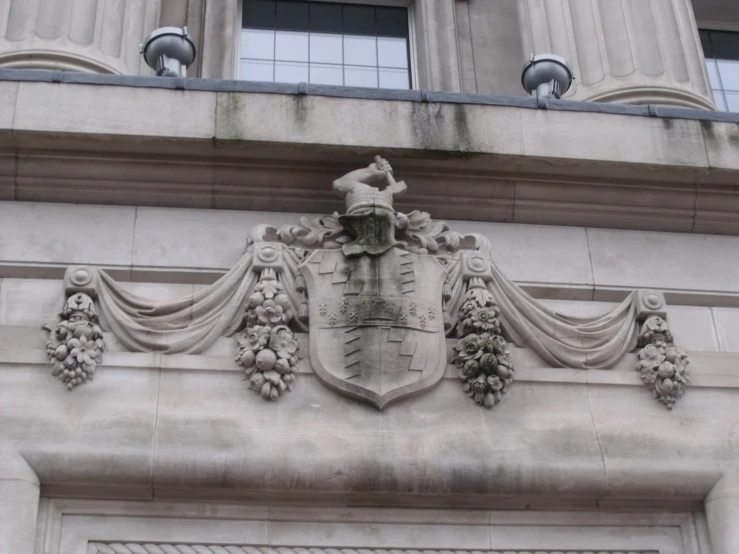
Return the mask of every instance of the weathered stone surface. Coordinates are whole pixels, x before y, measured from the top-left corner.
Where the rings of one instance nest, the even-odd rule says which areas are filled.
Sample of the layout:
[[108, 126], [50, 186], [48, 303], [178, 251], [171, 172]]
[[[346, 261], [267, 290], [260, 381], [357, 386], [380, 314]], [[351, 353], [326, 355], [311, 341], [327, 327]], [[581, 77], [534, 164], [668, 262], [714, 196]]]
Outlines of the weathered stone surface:
[[[32, 203], [0, 202], [0, 235], [4, 239], [0, 243], [0, 259], [9, 262], [26, 262], [38, 264], [64, 264], [81, 263], [130, 267], [134, 228], [135, 208], [111, 206], [81, 206], [60, 204], [54, 205]], [[95, 230], [86, 233], [82, 229]]]
[[296, 222], [300, 214], [261, 212], [239, 212], [227, 210], [196, 210], [141, 207], [137, 209], [132, 264], [138, 266], [162, 268], [167, 267], [188, 268], [228, 269], [245, 251], [247, 238], [251, 230], [259, 224], [281, 225]]
[[[0, 377], [0, 412], [4, 438], [14, 443], [43, 483], [127, 483], [132, 486], [151, 484], [151, 459], [153, 446], [157, 395], [158, 372], [148, 369], [110, 370], [102, 377], [70, 394], [60, 389], [59, 382], [48, 377], [48, 367], [4, 364]], [[23, 420], [23, 425], [12, 424]]]
[[0, 442], [0, 552], [32, 552], [36, 535], [36, 521], [39, 502], [40, 486], [39, 479], [27, 463], [17, 452], [12, 444], [5, 439]]
[[588, 237], [596, 285], [609, 285], [643, 287], [650, 283], [660, 283], [659, 287], [663, 289], [726, 290], [738, 291], [739, 287], [736, 277], [739, 273], [739, 256], [733, 253], [739, 251], [739, 242], [731, 237], [719, 237], [707, 235], [680, 235], [679, 243], [675, 241], [675, 235], [668, 233], [588, 229]]
[[[440, 95], [437, 101], [423, 102], [419, 91], [384, 97], [379, 93], [325, 90], [315, 94], [298, 94], [297, 85], [271, 85], [271, 93], [245, 92], [248, 83], [202, 85], [204, 90], [177, 91], [162, 80], [142, 81], [141, 87], [117, 86], [110, 79], [103, 84], [19, 82], [16, 103], [8, 110], [7, 147], [24, 150], [16, 163], [16, 151], [6, 165], [13, 186], [4, 190], [7, 198], [35, 200], [68, 200], [63, 190], [85, 191], [85, 201], [318, 212], [331, 209], [330, 197], [316, 190], [315, 182], [304, 176], [301, 187], [294, 186], [294, 167], [309, 162], [316, 173], [329, 166], [341, 170], [368, 153], [379, 148], [398, 159], [397, 166], [423, 172], [428, 182], [416, 195], [439, 217], [559, 224], [573, 224], [731, 234], [739, 233], [739, 225], [727, 207], [736, 200], [731, 186], [739, 170], [731, 147], [736, 123], [710, 120], [698, 114], [673, 110], [668, 117], [647, 117], [648, 110], [604, 108], [597, 104], [559, 103], [544, 111], [524, 99]], [[149, 155], [160, 175], [153, 186], [142, 186], [140, 160], [119, 157], [119, 153]], [[122, 119], [107, 115], [111, 102], [121, 107]], [[235, 163], [250, 179], [232, 177]], [[116, 175], [117, 179], [99, 178], [106, 186], [96, 184], [95, 174]], [[455, 185], [455, 196], [445, 194], [444, 181]], [[558, 136], [563, 140], [542, 140], [541, 136]], [[176, 186], [179, 171], [185, 189]]]
[[[19, 83], [13, 123], [19, 145], [26, 144], [33, 146], [35, 139], [32, 132], [57, 135], [87, 135], [110, 139], [116, 136], [125, 136], [164, 140], [199, 141], [198, 151], [202, 156], [204, 146], [201, 141], [210, 141], [215, 135], [216, 94], [187, 91], [174, 96], [167, 90], [132, 88], [121, 89], [115, 93], [106, 87], [84, 86], [61, 87], [51, 103], [45, 83]], [[116, 105], [116, 110], [110, 111], [111, 104]], [[139, 152], [147, 147], [141, 144]]]

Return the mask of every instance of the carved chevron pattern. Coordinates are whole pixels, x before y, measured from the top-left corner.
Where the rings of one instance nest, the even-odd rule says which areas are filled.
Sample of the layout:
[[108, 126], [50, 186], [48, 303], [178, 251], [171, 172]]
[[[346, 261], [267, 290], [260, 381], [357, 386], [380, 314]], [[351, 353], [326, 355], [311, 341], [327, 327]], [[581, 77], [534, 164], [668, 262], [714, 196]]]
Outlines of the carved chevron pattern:
[[186, 544], [117, 543], [103, 543], [93, 542], [88, 545], [88, 554], [660, 554], [655, 550], [596, 550], [496, 550], [492, 551], [474, 550], [443, 550], [431, 549], [415, 550], [411, 549], [341, 548], [316, 548], [253, 546], [229, 546]]

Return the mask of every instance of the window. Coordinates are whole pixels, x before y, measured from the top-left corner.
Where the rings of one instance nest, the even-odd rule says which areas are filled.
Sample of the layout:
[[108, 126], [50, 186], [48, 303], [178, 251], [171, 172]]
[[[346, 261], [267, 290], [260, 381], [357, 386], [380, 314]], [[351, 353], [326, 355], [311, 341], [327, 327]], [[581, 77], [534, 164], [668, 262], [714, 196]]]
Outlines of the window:
[[299, 0], [243, 0], [243, 11], [240, 50], [239, 78], [243, 80], [294, 83], [302, 82], [318, 84], [400, 89], [410, 89], [411, 85], [408, 12], [408, 8]]
[[715, 102], [719, 110], [726, 111], [739, 112], [739, 32], [713, 31], [701, 30], [700, 35], [706, 59], [707, 68]]

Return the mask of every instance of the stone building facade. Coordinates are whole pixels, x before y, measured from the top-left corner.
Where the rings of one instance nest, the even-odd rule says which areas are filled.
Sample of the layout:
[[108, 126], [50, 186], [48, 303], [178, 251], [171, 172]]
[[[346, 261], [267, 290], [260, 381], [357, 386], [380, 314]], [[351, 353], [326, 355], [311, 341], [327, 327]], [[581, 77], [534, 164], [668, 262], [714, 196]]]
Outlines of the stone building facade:
[[[545, 553], [736, 554], [739, 550], [739, 410], [739, 113], [739, 6], [727, 0], [295, 0], [0, 0], [0, 554], [226, 554]], [[185, 77], [157, 77], [138, 51], [147, 34], [162, 26], [185, 27], [198, 52]], [[567, 60], [576, 78], [562, 99], [529, 97], [521, 87], [521, 68], [531, 54], [553, 53]]]

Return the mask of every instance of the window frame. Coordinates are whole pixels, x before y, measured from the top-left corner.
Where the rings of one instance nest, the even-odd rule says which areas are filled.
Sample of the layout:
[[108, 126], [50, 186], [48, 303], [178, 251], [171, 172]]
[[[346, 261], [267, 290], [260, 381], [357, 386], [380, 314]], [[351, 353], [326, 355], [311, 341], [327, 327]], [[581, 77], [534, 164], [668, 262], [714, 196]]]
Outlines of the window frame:
[[[353, 4], [373, 6], [401, 7], [406, 9], [408, 14], [409, 68], [409, 75], [411, 87], [407, 90], [419, 90], [418, 65], [416, 39], [417, 35], [416, 28], [417, 16], [415, 6], [415, 0], [308, 0], [313, 2]], [[240, 40], [242, 25], [244, 0], [238, 0], [238, 15], [235, 19], [233, 33], [234, 41], [232, 70], [235, 80], [239, 80], [240, 60]]]
[[[733, 93], [739, 92], [734, 89], [729, 89], [723, 88], [723, 84], [721, 89], [715, 89], [712, 84], [708, 73], [707, 60], [714, 60], [721, 59], [707, 56], [701, 40], [699, 38], [699, 43], [701, 47], [701, 52], [704, 62], [704, 69], [706, 73], [706, 81], [713, 100], [714, 91], [720, 91], [723, 96], [723, 103], [727, 109], [722, 109], [717, 105], [718, 111], [729, 113], [739, 113], [739, 110], [734, 111], [728, 109], [728, 105], [726, 95], [727, 90]], [[708, 22], [697, 21], [698, 36], [703, 31], [710, 33], [713, 32], [721, 32], [734, 34], [739, 36], [739, 24]]]

